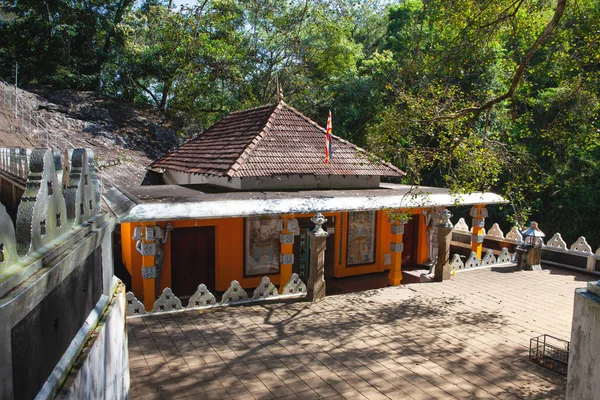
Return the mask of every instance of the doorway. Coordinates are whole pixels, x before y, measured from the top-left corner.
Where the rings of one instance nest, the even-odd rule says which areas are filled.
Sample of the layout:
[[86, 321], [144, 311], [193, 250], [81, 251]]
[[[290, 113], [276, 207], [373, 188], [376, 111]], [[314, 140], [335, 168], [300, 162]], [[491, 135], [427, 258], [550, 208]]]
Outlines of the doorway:
[[171, 283], [174, 294], [181, 298], [185, 298], [190, 297], [201, 283], [205, 284], [210, 292], [214, 292], [215, 286], [215, 226], [204, 227], [182, 228], [174, 229], [171, 233]]
[[411, 218], [404, 228], [403, 243], [404, 243], [402, 255], [402, 267], [413, 267], [417, 265], [417, 252], [418, 234], [419, 222], [420, 214], [413, 214]]
[[[302, 281], [305, 282], [309, 279], [310, 247], [310, 233], [315, 226], [310, 218], [297, 218], [300, 230], [300, 234], [295, 238], [293, 248], [294, 257], [293, 272], [298, 274]], [[327, 222], [323, 225], [323, 229], [329, 232], [326, 242], [324, 274], [326, 280], [333, 277], [334, 261], [334, 250], [336, 233], [335, 230], [335, 216], [327, 216]]]

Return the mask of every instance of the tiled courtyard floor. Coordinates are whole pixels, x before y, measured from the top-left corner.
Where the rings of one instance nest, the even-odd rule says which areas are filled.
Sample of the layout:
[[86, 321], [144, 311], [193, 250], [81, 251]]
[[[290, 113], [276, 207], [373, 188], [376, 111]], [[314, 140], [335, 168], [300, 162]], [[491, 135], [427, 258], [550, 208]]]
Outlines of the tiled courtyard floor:
[[529, 338], [547, 333], [568, 340], [570, 335], [574, 290], [595, 278], [554, 267], [540, 272], [479, 270], [460, 273], [447, 282], [409, 285], [329, 297], [317, 304], [301, 303], [235, 307], [152, 316], [128, 320], [132, 398], [251, 399], [285, 398], [290, 399], [453, 399], [541, 399], [564, 398], [566, 378], [528, 361]]

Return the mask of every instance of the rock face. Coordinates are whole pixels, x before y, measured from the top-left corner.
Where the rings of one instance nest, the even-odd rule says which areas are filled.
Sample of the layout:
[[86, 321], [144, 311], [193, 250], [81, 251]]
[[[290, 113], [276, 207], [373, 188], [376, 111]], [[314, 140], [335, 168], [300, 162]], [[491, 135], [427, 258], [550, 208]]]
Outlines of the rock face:
[[[168, 121], [150, 108], [137, 108], [114, 99], [101, 97], [92, 92], [77, 92], [69, 90], [51, 90], [43, 88], [32, 88], [31, 91], [18, 90], [18, 111], [15, 119], [14, 94], [14, 87], [0, 83], [0, 147], [24, 147], [28, 148], [49, 147], [61, 149], [85, 147], [93, 149], [103, 192], [114, 186], [128, 187], [140, 185], [146, 174], [146, 165], [170, 149], [180, 144], [181, 140]], [[12, 96], [4, 96], [8, 92]]]

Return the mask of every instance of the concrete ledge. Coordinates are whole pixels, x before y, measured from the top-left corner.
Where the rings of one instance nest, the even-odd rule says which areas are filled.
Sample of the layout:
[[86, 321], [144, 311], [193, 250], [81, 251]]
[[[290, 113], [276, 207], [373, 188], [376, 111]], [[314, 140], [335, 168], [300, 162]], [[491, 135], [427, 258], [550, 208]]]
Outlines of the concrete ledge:
[[583, 288], [575, 290], [575, 296], [573, 316], [567, 385], [566, 398], [574, 400], [585, 399], [596, 399], [600, 394], [600, 297]]

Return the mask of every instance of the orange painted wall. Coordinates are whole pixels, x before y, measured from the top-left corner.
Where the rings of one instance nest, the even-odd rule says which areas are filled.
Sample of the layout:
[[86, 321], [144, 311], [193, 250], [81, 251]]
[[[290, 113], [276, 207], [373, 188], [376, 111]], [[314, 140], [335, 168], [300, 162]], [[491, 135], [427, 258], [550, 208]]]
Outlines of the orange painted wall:
[[[225, 291], [229, 286], [232, 280], [237, 280], [245, 288], [253, 288], [258, 286], [263, 276], [249, 277], [244, 277], [244, 218], [233, 218], [231, 219], [199, 220], [190, 220], [172, 221], [173, 229], [201, 226], [215, 226], [215, 286], [217, 291]], [[334, 252], [334, 277], [346, 277], [384, 271], [390, 267], [385, 265], [385, 254], [390, 254], [391, 231], [386, 212], [378, 210], [376, 220], [376, 242], [375, 263], [357, 266], [347, 266], [346, 261], [348, 213], [326, 213], [325, 215], [330, 221], [324, 225], [331, 227], [331, 216], [335, 218], [335, 232], [336, 238], [334, 248], [325, 250]], [[141, 275], [142, 258], [135, 248], [135, 243], [132, 239], [134, 227], [143, 223], [121, 223], [123, 261], [132, 278], [132, 288], [135, 294], [140, 300], [143, 296], [143, 283]], [[427, 253], [425, 221], [420, 209], [410, 211], [419, 214], [419, 240], [417, 252], [417, 263], [426, 261]], [[164, 248], [164, 261], [159, 293], [166, 287], [171, 287], [171, 236]], [[268, 276], [275, 285], [280, 285], [280, 274], [273, 274]], [[284, 215], [289, 218], [305, 218], [311, 215], [300, 215]], [[164, 229], [167, 222], [160, 222], [156, 224]], [[153, 224], [148, 222], [143, 225]]]

